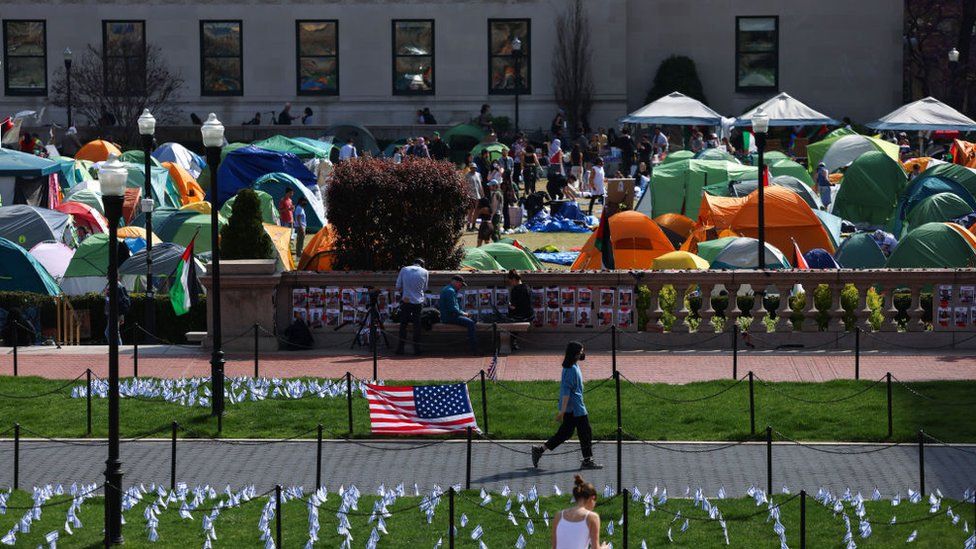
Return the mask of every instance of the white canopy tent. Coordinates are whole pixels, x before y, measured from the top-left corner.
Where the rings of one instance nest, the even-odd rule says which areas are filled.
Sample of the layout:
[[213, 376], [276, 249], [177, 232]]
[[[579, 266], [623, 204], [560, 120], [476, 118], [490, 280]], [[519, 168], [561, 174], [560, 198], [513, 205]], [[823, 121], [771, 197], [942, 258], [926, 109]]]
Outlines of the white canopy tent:
[[637, 124], [658, 125], [677, 125], [692, 126], [696, 125], [711, 126], [720, 126], [723, 120], [722, 116], [701, 102], [679, 92], [675, 91], [648, 104], [620, 119], [620, 122]]
[[735, 126], [748, 126], [752, 125], [752, 118], [759, 109], [769, 117], [769, 126], [793, 126], [816, 125], [839, 125], [838, 121], [815, 110], [786, 93], [783, 92], [737, 117], [735, 122]]
[[940, 130], [976, 131], [976, 121], [967, 117], [955, 109], [932, 97], [926, 97], [897, 109], [877, 120], [867, 124], [868, 127], [879, 130], [919, 131]]

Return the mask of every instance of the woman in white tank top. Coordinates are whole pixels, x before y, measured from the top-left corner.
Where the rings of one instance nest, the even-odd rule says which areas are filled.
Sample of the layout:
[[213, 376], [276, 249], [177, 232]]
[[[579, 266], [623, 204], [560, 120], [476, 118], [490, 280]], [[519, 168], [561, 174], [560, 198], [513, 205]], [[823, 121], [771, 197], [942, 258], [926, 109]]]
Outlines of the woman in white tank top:
[[597, 493], [593, 484], [585, 482], [580, 475], [575, 475], [573, 493], [576, 505], [572, 508], [561, 511], [555, 518], [553, 523], [552, 544], [553, 549], [605, 549], [609, 546], [605, 543], [600, 544], [600, 519], [598, 514], [593, 511], [596, 504]]

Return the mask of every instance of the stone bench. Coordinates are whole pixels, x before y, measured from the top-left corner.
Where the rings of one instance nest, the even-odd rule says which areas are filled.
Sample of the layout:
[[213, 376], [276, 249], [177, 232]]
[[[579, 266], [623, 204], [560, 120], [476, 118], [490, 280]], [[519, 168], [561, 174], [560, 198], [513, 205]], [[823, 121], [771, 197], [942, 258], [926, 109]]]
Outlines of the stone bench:
[[[511, 354], [512, 350], [512, 333], [527, 333], [531, 325], [531, 322], [511, 322], [507, 323], [476, 323], [476, 332], [492, 332], [493, 326], [497, 326], [499, 342], [499, 354]], [[453, 324], [436, 323], [431, 327], [431, 332], [438, 333], [466, 333], [467, 329], [461, 326]]]

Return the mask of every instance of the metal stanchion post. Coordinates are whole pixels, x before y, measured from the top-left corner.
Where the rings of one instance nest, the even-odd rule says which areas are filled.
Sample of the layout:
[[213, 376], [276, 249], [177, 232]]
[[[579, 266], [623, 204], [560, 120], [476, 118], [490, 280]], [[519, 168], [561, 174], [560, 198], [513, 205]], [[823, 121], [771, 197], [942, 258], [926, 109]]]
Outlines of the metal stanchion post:
[[276, 500], [275, 506], [276, 508], [275, 513], [276, 541], [276, 548], [282, 548], [282, 490], [281, 485], [276, 485], [275, 490]]
[[253, 326], [254, 334], [253, 333], [254, 342], [253, 340], [254, 346], [254, 378], [259, 378], [259, 324], [255, 323]]
[[767, 496], [772, 495], [772, 428], [767, 425], [766, 432], [767, 462]]
[[622, 546], [625, 548], [629, 547], [629, 508], [630, 492], [626, 489], [622, 489], [622, 495], [623, 499], [622, 504], [622, 518], [623, 522], [622, 539]]
[[497, 354], [499, 346], [498, 331], [497, 323], [492, 322], [492, 348], [493, 354]]
[[750, 432], [753, 436], [756, 434], [755, 419], [754, 389], [754, 375], [752, 371], [748, 371], [749, 400], [750, 420]]
[[856, 326], [855, 331], [855, 380], [860, 380], [860, 340], [861, 328]]
[[138, 340], [140, 335], [139, 324], [135, 322], [133, 337], [133, 377], [138, 377], [139, 345]]
[[465, 489], [470, 490], [471, 488], [471, 478], [472, 456], [472, 428], [467, 426], [466, 433], [466, 462], [465, 485]]
[[890, 372], [886, 372], [886, 388], [887, 404], [888, 436], [889, 440], [893, 436], [892, 391], [892, 376]]
[[352, 395], [352, 377], [351, 372], [347, 372], [346, 376], [347, 392], [348, 423], [348, 436], [351, 437], [353, 433], [353, 418]]
[[617, 341], [616, 324], [611, 327], [611, 339], [612, 361], [612, 372], [616, 375], [617, 369]]
[[620, 387], [620, 371], [614, 371], [613, 375], [615, 382], [616, 413], [617, 427], [619, 431], [622, 427], [622, 412], [621, 408]]
[[920, 429], [918, 432], [918, 445], [919, 467], [919, 491], [924, 497], [925, 489], [925, 478], [924, 455], [924, 432]]
[[484, 433], [487, 437], [488, 431], [488, 408], [487, 403], [486, 380], [486, 372], [481, 369], [480, 374], [481, 391]]
[[86, 371], [86, 385], [87, 389], [86, 396], [86, 423], [87, 429], [86, 431], [88, 436], [92, 436], [92, 382], [91, 378], [92, 374], [90, 367]]
[[[736, 322], [733, 326], [732, 341], [733, 363], [733, 380], [737, 380], [738, 344], [739, 327]], [[730, 296], [730, 299], [735, 299], [735, 296]]]
[[806, 547], [806, 494], [805, 490], [801, 490], [800, 493], [800, 548], [805, 549]]
[[452, 485], [448, 491], [449, 499], [449, 529], [448, 533], [449, 541], [449, 549], [454, 549], [455, 545], [455, 491]]
[[322, 486], [321, 476], [322, 468], [323, 428], [322, 423], [317, 425], [317, 437], [316, 480], [316, 491]]
[[17, 378], [19, 369], [18, 362], [18, 354], [19, 332], [19, 326], [15, 324], [13, 328], [13, 370], [13, 375]]
[[622, 428], [618, 427], [617, 432], [617, 489], [619, 490], [622, 485]]
[[372, 355], [372, 367], [373, 365], [372, 379], [374, 382], [378, 381], [378, 367], [377, 344], [377, 340], [376, 319], [374, 318], [372, 313], [370, 313], [370, 339]]
[[177, 440], [179, 425], [175, 420], [171, 425], [171, 457], [170, 480], [170, 491], [175, 490], [176, 483], [177, 461]]
[[15, 423], [14, 428], [14, 449], [13, 472], [13, 490], [19, 490], [19, 471], [20, 451], [19, 453], [20, 445], [20, 427], [19, 423]]

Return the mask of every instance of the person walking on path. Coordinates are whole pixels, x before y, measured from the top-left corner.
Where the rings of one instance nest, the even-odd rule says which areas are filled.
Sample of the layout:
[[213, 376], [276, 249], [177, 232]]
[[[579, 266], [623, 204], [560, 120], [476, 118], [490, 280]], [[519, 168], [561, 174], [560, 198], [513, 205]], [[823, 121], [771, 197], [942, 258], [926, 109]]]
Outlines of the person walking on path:
[[415, 356], [421, 354], [420, 342], [422, 329], [421, 318], [421, 313], [428, 284], [428, 272], [425, 268], [424, 260], [417, 258], [412, 265], [402, 268], [398, 275], [395, 288], [401, 292], [401, 299], [399, 315], [399, 334], [396, 354], [400, 355], [404, 354], [404, 345], [406, 338], [407, 323], [413, 323], [413, 348]]
[[609, 549], [609, 544], [600, 542], [601, 521], [598, 514], [593, 511], [596, 505], [597, 495], [595, 486], [591, 483], [587, 482], [579, 475], [575, 475], [573, 493], [575, 503], [573, 507], [561, 511], [554, 517], [552, 532], [552, 549]]
[[586, 360], [582, 343], [573, 340], [567, 344], [564, 360], [560, 386], [559, 403], [559, 411], [556, 416], [556, 421], [562, 423], [556, 433], [541, 446], [532, 447], [531, 452], [533, 466], [537, 468], [540, 459], [546, 450], [552, 451], [568, 439], [575, 431], [579, 438], [583, 459], [581, 465], [581, 469], [602, 469], [604, 465], [594, 462], [592, 455], [592, 432], [583, 398], [583, 382], [579, 362]]
[[458, 292], [467, 285], [461, 276], [457, 275], [452, 277], [451, 281], [441, 290], [439, 299], [440, 319], [441, 323], [457, 325], [466, 328], [470, 352], [477, 355], [477, 344], [475, 328], [477, 323], [465, 312], [461, 309]]

